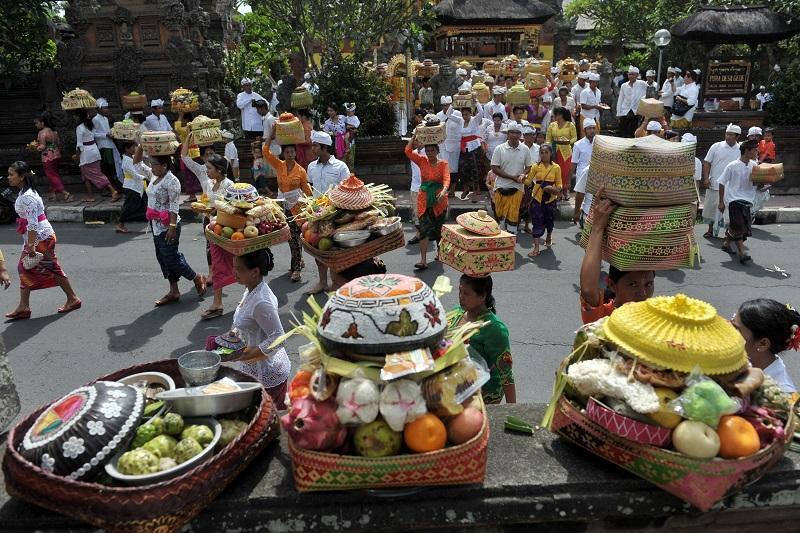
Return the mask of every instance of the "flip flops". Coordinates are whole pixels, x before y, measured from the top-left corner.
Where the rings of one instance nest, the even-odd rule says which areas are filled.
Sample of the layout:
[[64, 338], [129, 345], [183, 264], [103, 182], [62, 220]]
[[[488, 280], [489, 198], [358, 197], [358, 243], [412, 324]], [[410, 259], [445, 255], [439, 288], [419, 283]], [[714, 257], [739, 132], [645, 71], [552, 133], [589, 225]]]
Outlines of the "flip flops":
[[214, 309], [210, 308], [201, 313], [201, 320], [207, 320], [222, 316], [224, 312], [223, 308], [218, 308]]
[[81, 309], [82, 305], [82, 300], [77, 300], [76, 302], [58, 308], [57, 311], [60, 314], [65, 314], [75, 310]]

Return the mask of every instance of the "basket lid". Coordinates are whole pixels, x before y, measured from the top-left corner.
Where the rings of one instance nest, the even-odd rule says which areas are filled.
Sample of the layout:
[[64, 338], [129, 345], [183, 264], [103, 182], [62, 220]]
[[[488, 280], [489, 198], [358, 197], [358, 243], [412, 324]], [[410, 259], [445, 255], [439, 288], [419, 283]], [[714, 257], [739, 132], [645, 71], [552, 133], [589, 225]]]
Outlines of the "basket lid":
[[225, 194], [226, 199], [232, 200], [253, 201], [258, 199], [258, 190], [251, 184], [242, 182], [238, 182], [227, 187]]
[[349, 210], [355, 210], [364, 209], [371, 206], [373, 202], [373, 198], [372, 194], [366, 187], [363, 182], [351, 173], [350, 177], [344, 180], [332, 189], [328, 196], [332, 204], [337, 208]]
[[691, 372], [695, 366], [700, 366], [704, 374], [713, 375], [726, 374], [739, 369], [747, 364], [747, 356], [744, 347], [744, 339], [727, 320], [718, 315], [716, 309], [708, 303], [680, 294], [673, 296], [654, 297], [642, 302], [632, 302], [617, 308], [603, 324], [604, 336], [619, 347], [626, 354], [667, 369], [683, 372]]
[[478, 210], [478, 211], [463, 213], [457, 216], [456, 220], [459, 225], [465, 229], [473, 233], [486, 236], [492, 236], [499, 235], [501, 232], [499, 225], [485, 210]]

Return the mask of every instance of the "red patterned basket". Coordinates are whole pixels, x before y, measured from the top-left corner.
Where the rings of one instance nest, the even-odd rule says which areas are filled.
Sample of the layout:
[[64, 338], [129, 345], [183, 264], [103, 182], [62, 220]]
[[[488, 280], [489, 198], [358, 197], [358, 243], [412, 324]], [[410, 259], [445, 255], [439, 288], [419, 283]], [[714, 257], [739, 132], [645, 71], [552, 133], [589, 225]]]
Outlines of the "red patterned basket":
[[[2, 463], [7, 493], [31, 503], [110, 531], [130, 533], [156, 531], [163, 533], [178, 531], [221, 493], [279, 433], [276, 410], [268, 394], [262, 389], [255, 415], [245, 431], [210, 459], [181, 475], [159, 483], [134, 487], [110, 486], [95, 483], [74, 481], [48, 473], [24, 459], [16, 450], [25, 433], [47, 406], [43, 406], [25, 418], [9, 432], [6, 452]], [[155, 371], [169, 374], [179, 388], [184, 386], [176, 360], [168, 359], [139, 365], [115, 372], [97, 380], [115, 381], [134, 373]], [[253, 381], [252, 377], [230, 368], [222, 367], [220, 374], [238, 381]]]
[[404, 233], [402, 227], [393, 232], [355, 247], [335, 250], [323, 251], [308, 244], [305, 240], [301, 238], [302, 245], [305, 251], [320, 261], [334, 272], [338, 273], [371, 258], [376, 257], [381, 254], [405, 246]]
[[287, 242], [290, 238], [290, 230], [288, 225], [280, 229], [257, 237], [235, 241], [216, 234], [206, 226], [205, 233], [207, 239], [225, 250], [235, 256], [239, 256], [282, 243]]
[[475, 484], [483, 483], [488, 455], [489, 428], [488, 418], [484, 409], [484, 424], [479, 434], [463, 444], [428, 453], [399, 455], [381, 458], [371, 458], [319, 452], [297, 448], [288, 438], [288, 444], [296, 487], [299, 492], [432, 486]]
[[712, 459], [708, 460], [692, 458], [676, 452], [645, 444], [638, 443], [619, 436], [589, 419], [579, 407], [562, 395], [558, 400], [552, 421], [551, 430], [564, 438], [606, 460], [621, 467], [704, 511], [708, 510], [720, 500], [739, 491], [745, 486], [757, 480], [783, 456], [784, 450], [793, 437], [794, 415], [787, 421], [786, 441], [776, 441], [754, 455], [734, 460]]

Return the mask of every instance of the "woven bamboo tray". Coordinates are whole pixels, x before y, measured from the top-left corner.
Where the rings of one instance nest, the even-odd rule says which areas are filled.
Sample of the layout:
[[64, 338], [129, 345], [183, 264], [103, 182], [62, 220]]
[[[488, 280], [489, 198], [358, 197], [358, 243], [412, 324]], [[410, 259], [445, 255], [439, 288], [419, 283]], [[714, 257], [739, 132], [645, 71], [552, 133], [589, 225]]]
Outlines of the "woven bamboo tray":
[[376, 257], [383, 253], [405, 246], [404, 233], [402, 227], [391, 233], [367, 242], [359, 246], [329, 251], [322, 251], [310, 245], [301, 239], [303, 247], [307, 252], [329, 268], [334, 272], [338, 273], [371, 258]]
[[484, 482], [488, 451], [489, 431], [488, 418], [484, 409], [484, 422], [480, 433], [466, 443], [429, 453], [400, 455], [381, 458], [370, 458], [312, 451], [298, 448], [288, 439], [289, 449], [296, 488], [299, 492], [411, 487], [451, 485], [480, 484]]
[[[179, 530], [214, 500], [265, 448], [279, 433], [276, 410], [268, 394], [262, 389], [255, 414], [247, 429], [229, 444], [206, 461], [181, 475], [159, 483], [134, 487], [109, 486], [96, 483], [74, 481], [45, 472], [22, 457], [17, 449], [26, 431], [46, 407], [42, 407], [24, 419], [9, 432], [6, 453], [2, 461], [7, 493], [31, 503], [110, 531], [127, 533], [150, 532], [168, 533]], [[148, 371], [157, 371], [169, 374], [180, 388], [184, 386], [175, 358], [127, 368], [97, 379], [115, 381], [131, 374]], [[220, 373], [237, 381], [254, 381], [251, 376], [224, 366]]]
[[[735, 460], [713, 459], [696, 459], [677, 452], [646, 444], [637, 443], [619, 436], [589, 419], [579, 406], [562, 394], [558, 398], [550, 429], [555, 433], [584, 449], [650, 482], [703, 511], [707, 511], [716, 503], [762, 477], [764, 473], [781, 459], [786, 448], [793, 438], [796, 420], [792, 410], [786, 425], [785, 440], [775, 442], [753, 455]], [[558, 373], [564, 373], [573, 358], [567, 357], [562, 363]]]
[[233, 255], [239, 256], [288, 241], [291, 235], [288, 225], [280, 229], [270, 233], [256, 237], [237, 241], [231, 240], [216, 234], [206, 226], [205, 233], [207, 239]]

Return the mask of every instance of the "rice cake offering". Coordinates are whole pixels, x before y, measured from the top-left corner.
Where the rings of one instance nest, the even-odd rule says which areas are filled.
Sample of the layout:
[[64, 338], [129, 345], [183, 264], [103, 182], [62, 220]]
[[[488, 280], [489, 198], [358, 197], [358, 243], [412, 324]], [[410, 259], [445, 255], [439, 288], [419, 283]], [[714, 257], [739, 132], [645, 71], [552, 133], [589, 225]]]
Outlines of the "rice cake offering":
[[604, 186], [604, 196], [620, 205], [628, 207], [664, 206], [697, 202], [697, 195], [694, 180], [695, 143], [672, 143], [653, 135], [635, 139], [597, 135], [594, 141], [586, 192], [594, 195]]
[[436, 346], [443, 337], [446, 330], [445, 310], [439, 299], [430, 287], [419, 279], [398, 274], [384, 274], [358, 278], [342, 286], [326, 304], [318, 326], [318, 334], [324, 344], [334, 349], [343, 349], [357, 353], [370, 354], [384, 354], [410, 350], [427, 346]]
[[37, 419], [26, 433], [20, 445], [20, 453], [29, 461], [47, 472], [73, 479], [90, 479], [119, 451], [125, 449], [132, 438], [144, 411], [145, 399], [141, 391], [121, 383], [100, 381], [90, 385], [78, 388], [50, 405]]

